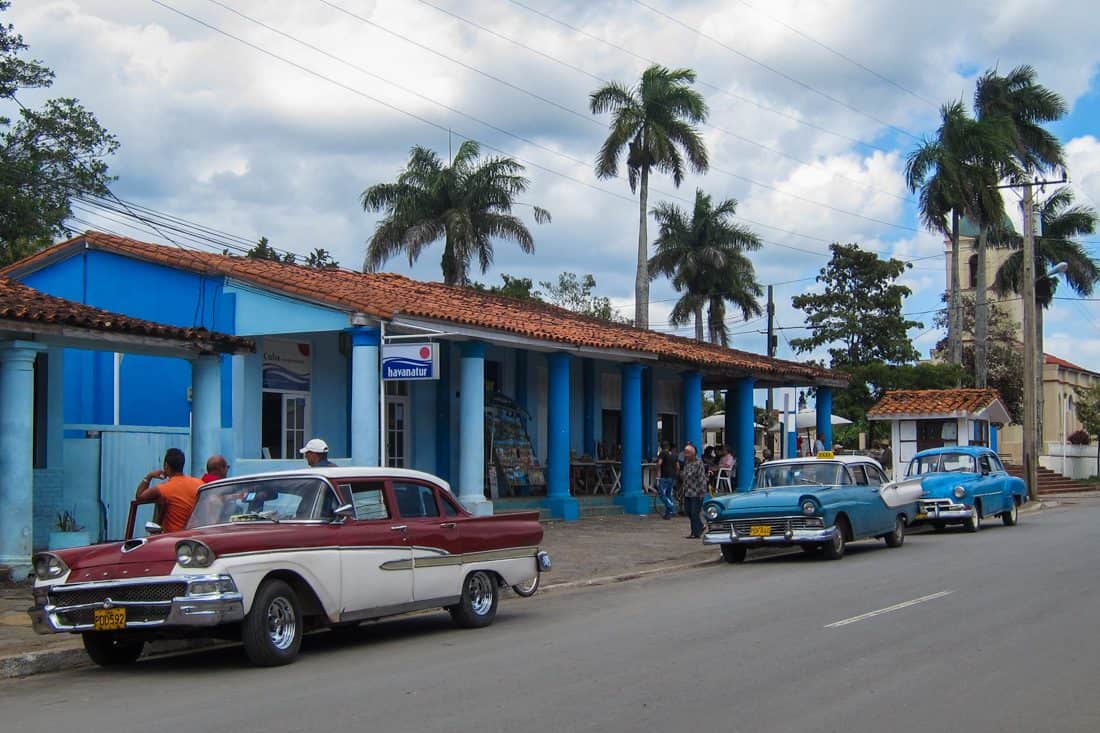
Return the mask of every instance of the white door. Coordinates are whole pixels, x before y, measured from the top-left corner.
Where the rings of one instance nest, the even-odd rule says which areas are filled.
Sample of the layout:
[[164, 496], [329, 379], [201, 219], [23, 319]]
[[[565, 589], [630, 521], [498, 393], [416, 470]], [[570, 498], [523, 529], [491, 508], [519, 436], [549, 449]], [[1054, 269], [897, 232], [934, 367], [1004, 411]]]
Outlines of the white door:
[[409, 457], [408, 452], [408, 439], [410, 408], [410, 399], [406, 396], [387, 396], [386, 435], [386, 466], [403, 468], [408, 466]]
[[304, 446], [310, 432], [309, 419], [309, 396], [284, 392], [282, 396], [282, 430], [283, 458], [299, 458], [299, 450]]

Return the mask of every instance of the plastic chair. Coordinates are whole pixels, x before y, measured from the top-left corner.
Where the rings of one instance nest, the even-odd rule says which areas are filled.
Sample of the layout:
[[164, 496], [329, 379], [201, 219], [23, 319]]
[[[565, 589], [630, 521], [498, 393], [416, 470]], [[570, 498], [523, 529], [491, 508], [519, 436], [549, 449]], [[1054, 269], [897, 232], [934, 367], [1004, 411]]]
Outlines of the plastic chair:
[[[732, 469], [728, 468], [719, 468], [716, 475], [715, 482], [715, 493], [732, 493], [733, 492], [731, 479]], [[723, 491], [723, 483], [725, 486], [725, 490]]]

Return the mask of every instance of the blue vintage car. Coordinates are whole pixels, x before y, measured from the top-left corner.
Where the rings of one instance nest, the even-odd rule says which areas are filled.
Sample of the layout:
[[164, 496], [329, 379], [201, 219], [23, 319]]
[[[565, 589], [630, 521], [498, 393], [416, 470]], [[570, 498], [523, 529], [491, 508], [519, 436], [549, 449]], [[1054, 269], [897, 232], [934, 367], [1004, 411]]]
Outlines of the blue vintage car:
[[906, 477], [899, 485], [912, 484], [921, 486], [921, 495], [917, 520], [930, 522], [936, 530], [941, 530], [948, 524], [962, 524], [971, 532], [979, 531], [984, 518], [1000, 516], [1005, 526], [1015, 526], [1018, 521], [1018, 508], [1029, 500], [1025, 482], [1021, 479], [1008, 474], [996, 453], [989, 448], [974, 446], [953, 446], [926, 450], [917, 453], [909, 464]]
[[903, 545], [906, 524], [916, 515], [920, 487], [906, 486], [901, 489], [889, 482], [877, 461], [861, 456], [835, 456], [822, 453], [820, 458], [800, 458], [771, 461], [761, 465], [756, 474], [754, 491], [710, 498], [704, 504], [703, 513], [708, 525], [703, 537], [704, 544], [719, 545], [724, 559], [731, 563], [743, 562], [749, 548], [770, 545], [800, 546], [809, 553], [820, 550], [826, 559], [841, 559], [848, 542], [870, 538], [882, 538], [890, 548]]

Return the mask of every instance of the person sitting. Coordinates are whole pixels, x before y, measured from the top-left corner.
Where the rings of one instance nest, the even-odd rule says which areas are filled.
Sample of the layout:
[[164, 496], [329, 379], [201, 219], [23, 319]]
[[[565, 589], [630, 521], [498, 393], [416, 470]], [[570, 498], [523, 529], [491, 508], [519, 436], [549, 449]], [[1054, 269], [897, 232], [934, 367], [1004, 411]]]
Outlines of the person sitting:
[[732, 471], [735, 466], [735, 459], [731, 451], [728, 446], [723, 445], [720, 449], [720, 458], [718, 462], [718, 469], [728, 469]]
[[329, 447], [324, 440], [318, 438], [314, 438], [309, 440], [299, 452], [303, 455], [308, 465], [312, 468], [337, 467], [328, 458]]
[[[184, 529], [193, 511], [198, 499], [198, 491], [202, 484], [201, 480], [184, 474], [185, 454], [179, 448], [171, 448], [166, 451], [162, 468], [148, 473], [138, 485], [135, 496], [136, 500], [140, 502], [157, 501], [159, 508], [160, 523], [163, 532], [174, 532]], [[155, 486], [149, 485], [154, 478], [163, 481]]]

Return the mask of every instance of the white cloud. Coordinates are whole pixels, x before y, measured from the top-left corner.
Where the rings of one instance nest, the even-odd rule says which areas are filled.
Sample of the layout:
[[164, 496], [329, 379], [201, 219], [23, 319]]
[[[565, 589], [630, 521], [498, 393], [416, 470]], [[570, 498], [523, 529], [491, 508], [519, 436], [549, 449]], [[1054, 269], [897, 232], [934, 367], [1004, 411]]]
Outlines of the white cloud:
[[[536, 257], [525, 256], [507, 242], [497, 246], [496, 263], [482, 279], [497, 282], [501, 272], [548, 281], [564, 270], [594, 273], [601, 291], [626, 313], [632, 313], [638, 207], [624, 180], [596, 181], [590, 163], [606, 133], [606, 119], [587, 116], [587, 94], [605, 78], [633, 82], [646, 62], [507, 4], [437, 1], [441, 6], [582, 70], [568, 68], [415, 2], [344, 0], [335, 3], [481, 71], [482, 75], [314, 1], [275, 6], [261, 0], [233, 0], [231, 6], [422, 96], [411, 94], [202, 1], [170, 0], [171, 4], [360, 93], [332, 84], [149, 3], [117, 0], [17, 0], [7, 15], [31, 45], [31, 53], [58, 71], [54, 93], [77, 96], [120, 138], [122, 147], [112, 166], [120, 196], [250, 238], [266, 235], [276, 244], [303, 252], [324, 246], [348, 266], [357, 266], [377, 216], [361, 212], [357, 197], [366, 186], [393, 178], [416, 143], [444, 154], [466, 134], [527, 161], [532, 186], [523, 199], [549, 208], [554, 223], [535, 227]], [[800, 326], [803, 315], [791, 309], [788, 298], [812, 285], [831, 241], [854, 242], [885, 255], [917, 260], [903, 281], [915, 291], [907, 310], [935, 308], [943, 285], [942, 241], [919, 227], [901, 172], [913, 139], [868, 117], [881, 119], [919, 136], [935, 129], [939, 102], [972, 95], [974, 75], [990, 66], [1036, 65], [1040, 79], [1073, 101], [1088, 91], [1100, 54], [1090, 2], [921, 2], [858, 3], [854, 0], [724, 3], [717, 0], [652, 0], [661, 9], [814, 89], [792, 83], [694, 33], [628, 3], [529, 1], [535, 7], [645, 57], [695, 69], [712, 111], [705, 133], [716, 170], [704, 177], [691, 175], [678, 190], [664, 174], [652, 180], [650, 204], [666, 199], [688, 207], [697, 185], [717, 197], [739, 199], [738, 212], [767, 243], [752, 259], [762, 283], [775, 282], [781, 325]], [[1084, 203], [1100, 201], [1100, 141], [1087, 135], [1067, 143], [1070, 167]], [[675, 294], [663, 279], [652, 283], [651, 323], [664, 328]], [[773, 15], [897, 82], [886, 82], [774, 22]], [[394, 259], [392, 269], [423, 278], [438, 278], [438, 246], [412, 267]], [[731, 319], [737, 345], [759, 351], [764, 341], [753, 327]], [[582, 114], [580, 118], [487, 77], [486, 73]], [[512, 137], [440, 106], [449, 106], [510, 132]], [[393, 105], [408, 115], [367, 99], [364, 94]]]

